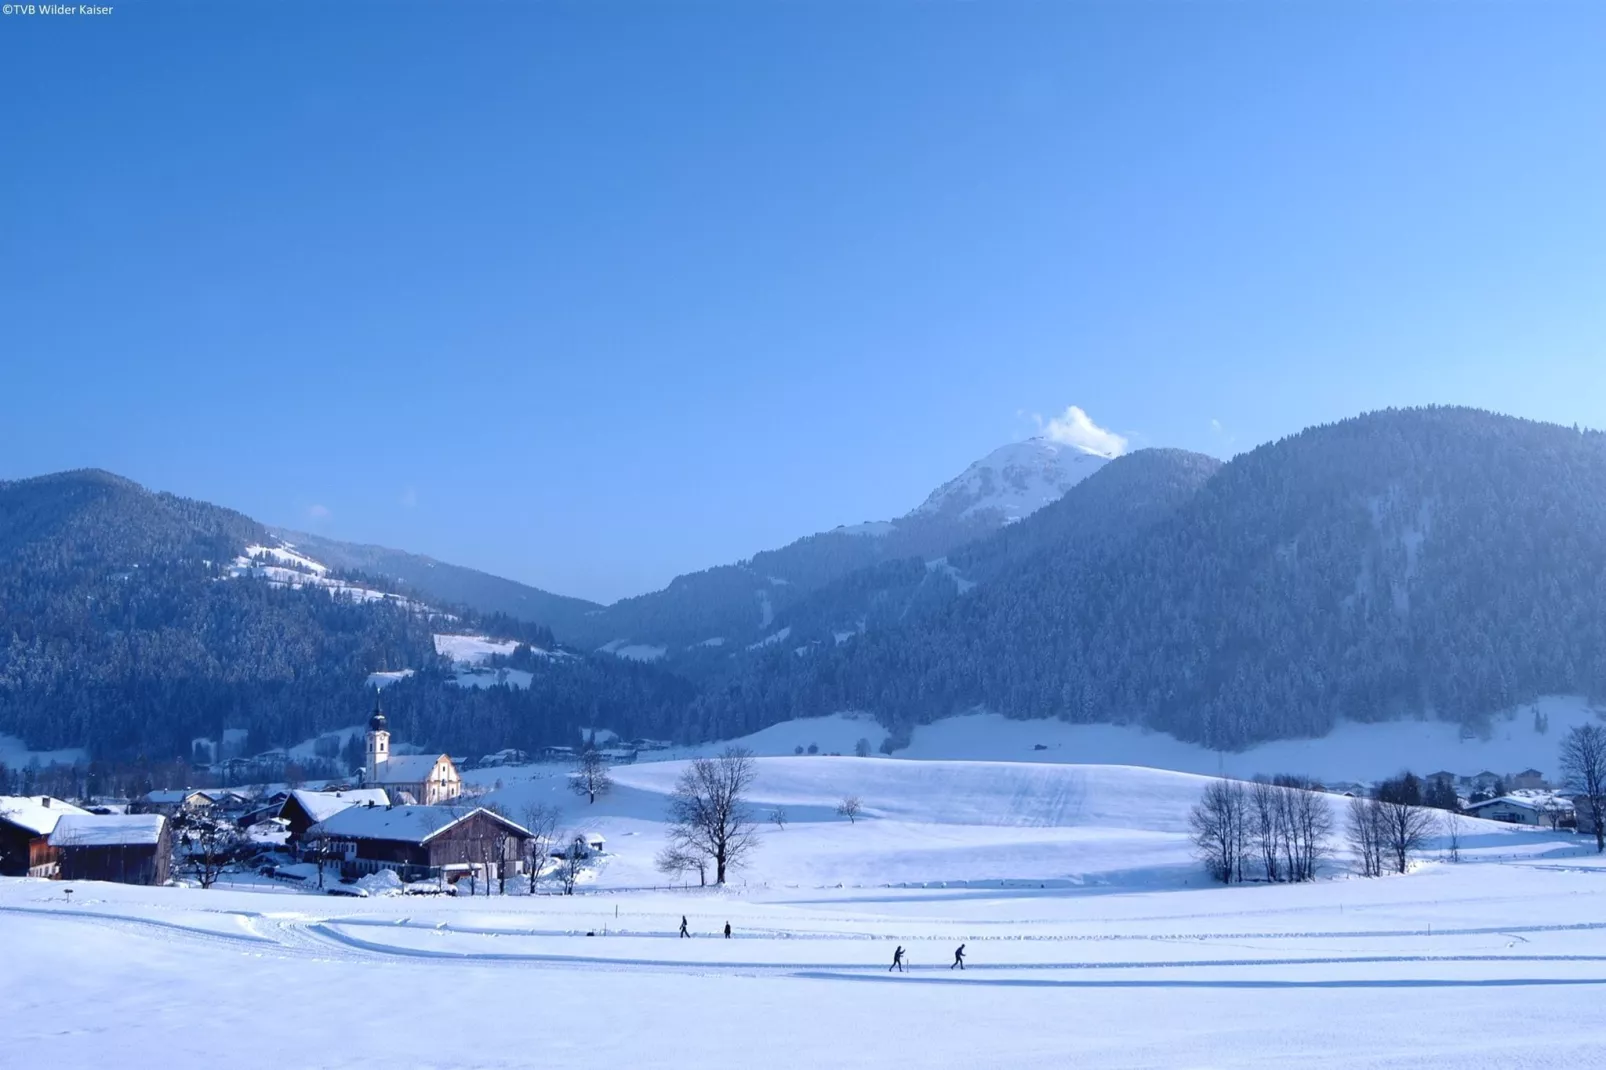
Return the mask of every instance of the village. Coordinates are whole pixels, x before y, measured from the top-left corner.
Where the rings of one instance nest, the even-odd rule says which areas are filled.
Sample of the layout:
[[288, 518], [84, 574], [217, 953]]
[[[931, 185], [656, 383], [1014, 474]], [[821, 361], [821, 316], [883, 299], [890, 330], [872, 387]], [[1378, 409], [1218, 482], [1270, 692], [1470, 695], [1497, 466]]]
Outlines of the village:
[[[457, 894], [459, 887], [475, 892], [506, 891], [514, 877], [530, 878], [517, 887], [533, 891], [543, 877], [571, 893], [587, 862], [604, 852], [603, 836], [576, 830], [560, 840], [555, 813], [532, 812], [522, 824], [466, 791], [458, 760], [448, 755], [394, 754], [386, 717], [376, 701], [365, 735], [364, 763], [353, 778], [330, 781], [316, 788], [269, 784], [226, 788], [155, 789], [131, 799], [84, 798], [75, 803], [48, 795], [0, 795], [0, 874], [69, 881], [94, 880], [143, 885], [186, 883], [208, 888], [225, 876], [249, 874], [332, 894], [366, 895], [368, 886], [417, 894]], [[541, 756], [548, 762], [586, 765], [604, 777], [608, 763], [628, 764], [638, 752], [622, 747], [594, 748], [583, 757], [572, 747], [552, 747]], [[524, 753], [505, 750], [477, 762], [482, 769], [528, 762]], [[660, 745], [643, 739], [642, 748]]]
[[[84, 797], [71, 801], [45, 794], [0, 795], [0, 874], [66, 881], [95, 880], [142, 885], [265, 882], [332, 895], [407, 894], [572, 894], [607, 852], [604, 838], [591, 829], [562, 827], [557, 809], [534, 805], [515, 815], [485, 797], [498, 780], [471, 786], [463, 777], [464, 766], [486, 771], [546, 763], [581, 796], [607, 789], [608, 769], [669, 749], [666, 742], [639, 739], [624, 746], [600, 734], [578, 747], [554, 745], [534, 757], [510, 748], [471, 762], [445, 754], [398, 753], [377, 693], [363, 737], [362, 763], [353, 776], [329, 779], [316, 787], [281, 783], [154, 789], [132, 798]], [[1437, 771], [1419, 778], [1405, 774], [1423, 805], [1473, 818], [1591, 836], [1595, 828], [1587, 798], [1563, 791], [1536, 768], [1507, 773]], [[1329, 783], [1324, 789], [1335, 796], [1366, 796], [1373, 786], [1359, 783]]]

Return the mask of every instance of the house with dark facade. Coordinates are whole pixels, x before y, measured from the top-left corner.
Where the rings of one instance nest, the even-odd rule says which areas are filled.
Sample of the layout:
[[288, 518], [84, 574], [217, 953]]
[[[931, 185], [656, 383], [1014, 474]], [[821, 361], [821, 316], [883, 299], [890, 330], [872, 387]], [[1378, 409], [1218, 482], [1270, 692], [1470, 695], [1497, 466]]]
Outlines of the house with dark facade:
[[0, 876], [52, 877], [55, 873], [58, 853], [50, 846], [49, 839], [60, 819], [68, 815], [86, 815], [87, 811], [50, 796], [0, 796]]
[[169, 878], [172, 850], [170, 821], [161, 814], [64, 815], [57, 823], [48, 841], [58, 856], [57, 878], [65, 880], [95, 880], [131, 884], [156, 885], [165, 883]]
[[352, 806], [311, 827], [303, 839], [324, 855], [332, 854], [341, 861], [342, 874], [354, 878], [388, 868], [408, 882], [478, 872], [493, 880], [505, 869], [517, 869], [531, 835], [526, 829], [488, 809], [407, 805], [386, 807]]

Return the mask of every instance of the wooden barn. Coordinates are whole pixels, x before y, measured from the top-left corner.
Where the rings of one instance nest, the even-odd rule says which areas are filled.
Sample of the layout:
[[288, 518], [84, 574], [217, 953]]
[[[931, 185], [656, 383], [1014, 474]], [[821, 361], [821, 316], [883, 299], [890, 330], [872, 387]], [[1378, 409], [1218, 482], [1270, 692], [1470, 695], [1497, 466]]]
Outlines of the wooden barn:
[[169, 876], [172, 850], [170, 825], [166, 817], [158, 814], [100, 815], [67, 815], [58, 822], [50, 837], [50, 845], [58, 854], [57, 878], [65, 880], [95, 880], [131, 884], [156, 885], [165, 883]]
[[345, 876], [360, 876], [389, 868], [405, 880], [421, 880], [450, 875], [472, 867], [492, 878], [505, 867], [517, 865], [531, 836], [527, 830], [490, 810], [437, 806], [404, 806], [380, 807], [352, 806], [309, 829], [306, 840], [323, 842], [343, 860], [342, 871]]
[[0, 876], [52, 877], [56, 872], [57, 853], [48, 840], [60, 819], [68, 815], [86, 815], [87, 811], [49, 796], [0, 796]]

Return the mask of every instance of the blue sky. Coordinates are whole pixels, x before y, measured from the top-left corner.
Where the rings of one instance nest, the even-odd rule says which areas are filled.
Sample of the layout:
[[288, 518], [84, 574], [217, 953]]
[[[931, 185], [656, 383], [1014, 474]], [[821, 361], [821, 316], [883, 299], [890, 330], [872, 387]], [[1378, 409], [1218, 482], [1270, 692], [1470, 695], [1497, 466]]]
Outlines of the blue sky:
[[1606, 427], [1606, 7], [1580, 4], [715, 4], [266, 4], [123, 3], [105, 18], [0, 18], [0, 67], [9, 73], [0, 147], [0, 479], [93, 465], [278, 523], [415, 550], [578, 595], [607, 600], [837, 524], [901, 514], [974, 459], [1073, 404], [1133, 442], [1228, 454], [1310, 425], [1389, 405], [1464, 403], [1552, 421]]

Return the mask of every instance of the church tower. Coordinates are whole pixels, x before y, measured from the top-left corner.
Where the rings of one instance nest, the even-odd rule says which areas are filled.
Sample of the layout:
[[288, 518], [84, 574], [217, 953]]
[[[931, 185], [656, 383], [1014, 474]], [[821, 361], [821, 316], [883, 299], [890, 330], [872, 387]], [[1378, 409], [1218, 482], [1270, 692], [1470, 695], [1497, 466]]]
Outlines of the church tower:
[[390, 754], [388, 724], [385, 716], [381, 709], [379, 688], [376, 688], [374, 709], [369, 722], [366, 737], [366, 750], [364, 776], [365, 785], [377, 784], [381, 765], [389, 760]]

